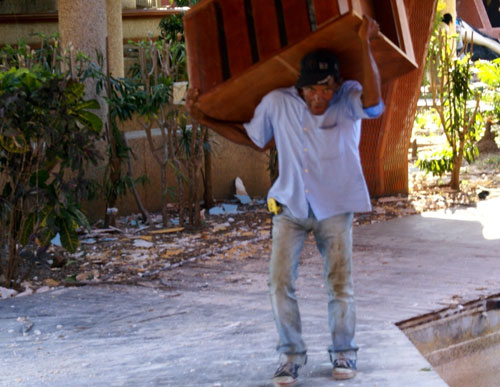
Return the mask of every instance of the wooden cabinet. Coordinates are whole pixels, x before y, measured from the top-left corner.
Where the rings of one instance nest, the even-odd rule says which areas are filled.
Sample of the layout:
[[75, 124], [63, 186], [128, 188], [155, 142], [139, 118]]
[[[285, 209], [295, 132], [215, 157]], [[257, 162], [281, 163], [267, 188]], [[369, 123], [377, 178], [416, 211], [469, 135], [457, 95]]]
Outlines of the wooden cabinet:
[[215, 118], [232, 121], [245, 122], [251, 119], [255, 107], [266, 93], [276, 88], [293, 85], [298, 77], [301, 58], [308, 52], [321, 48], [329, 48], [339, 56], [342, 78], [360, 80], [361, 74], [360, 45], [357, 33], [363, 15], [369, 15], [379, 22], [381, 34], [371, 42], [374, 56], [378, 64], [383, 83], [416, 69], [415, 59], [403, 0], [203, 0], [185, 14], [184, 19], [190, 86], [200, 90], [200, 106], [205, 113]]

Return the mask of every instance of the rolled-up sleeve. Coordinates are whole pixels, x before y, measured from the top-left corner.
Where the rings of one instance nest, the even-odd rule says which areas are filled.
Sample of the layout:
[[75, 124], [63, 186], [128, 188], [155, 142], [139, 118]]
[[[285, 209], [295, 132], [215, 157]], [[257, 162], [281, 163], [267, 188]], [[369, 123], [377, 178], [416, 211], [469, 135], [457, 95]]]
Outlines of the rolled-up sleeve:
[[377, 118], [384, 112], [385, 106], [382, 99], [376, 105], [365, 108], [362, 104], [362, 87], [360, 83], [356, 81], [345, 81], [345, 90], [344, 92], [348, 94], [349, 98], [347, 100], [349, 101], [351, 114], [356, 118]]
[[384, 111], [385, 110], [385, 106], [383, 100], [380, 100], [378, 104], [370, 107], [364, 108], [364, 112], [367, 118], [376, 118], [380, 116]]
[[262, 100], [256, 108], [254, 112], [254, 115], [250, 122], [243, 124], [246, 131], [251, 140], [259, 147], [263, 148], [274, 136], [272, 122], [269, 112], [271, 108], [272, 100], [272, 95], [267, 94]]

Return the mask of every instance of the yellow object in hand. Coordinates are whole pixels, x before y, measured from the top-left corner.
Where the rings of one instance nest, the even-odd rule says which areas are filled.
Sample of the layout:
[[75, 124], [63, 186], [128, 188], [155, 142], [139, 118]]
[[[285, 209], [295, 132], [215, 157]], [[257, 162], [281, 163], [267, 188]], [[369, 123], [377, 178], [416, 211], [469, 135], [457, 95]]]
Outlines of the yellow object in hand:
[[281, 207], [278, 203], [274, 198], [269, 198], [267, 203], [268, 207], [268, 209], [272, 214], [276, 215], [280, 213], [281, 211]]

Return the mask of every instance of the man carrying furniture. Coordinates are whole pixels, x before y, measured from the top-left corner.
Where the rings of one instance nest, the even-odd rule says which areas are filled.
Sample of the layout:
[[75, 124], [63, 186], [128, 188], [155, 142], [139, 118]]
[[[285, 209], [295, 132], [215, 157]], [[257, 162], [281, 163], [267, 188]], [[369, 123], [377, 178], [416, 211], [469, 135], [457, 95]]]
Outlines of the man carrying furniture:
[[273, 211], [272, 248], [270, 267], [270, 292], [272, 306], [279, 337], [280, 364], [274, 376], [274, 384], [280, 386], [293, 384], [298, 376], [298, 369], [307, 363], [306, 347], [301, 334], [301, 323], [294, 283], [298, 275], [298, 260], [306, 235], [312, 231], [323, 260], [324, 274], [329, 296], [328, 313], [332, 342], [328, 349], [335, 379], [349, 379], [355, 376], [358, 347], [355, 343], [355, 307], [352, 276], [352, 228], [353, 212], [371, 211], [370, 200], [361, 165], [359, 151], [362, 119], [379, 117], [384, 109], [381, 94], [380, 76], [370, 48], [370, 40], [378, 35], [379, 27], [374, 20], [365, 16], [358, 32], [362, 50], [363, 82], [341, 80], [337, 58], [331, 51], [320, 50], [309, 53], [302, 59], [300, 75], [295, 86], [272, 91], [264, 97], [257, 107], [251, 121], [244, 124], [225, 122], [208, 117], [197, 108], [197, 90], [188, 92], [187, 105], [194, 118], [234, 142], [266, 149], [273, 139], [278, 151], [279, 176], [269, 191], [268, 197]]

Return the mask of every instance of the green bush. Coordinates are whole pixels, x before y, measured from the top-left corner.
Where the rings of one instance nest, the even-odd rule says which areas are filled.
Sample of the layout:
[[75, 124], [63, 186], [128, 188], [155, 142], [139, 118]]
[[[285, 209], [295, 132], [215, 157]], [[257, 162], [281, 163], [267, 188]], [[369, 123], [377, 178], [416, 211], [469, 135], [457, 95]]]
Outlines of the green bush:
[[2, 247], [0, 251], [0, 267], [6, 286], [16, 286], [16, 276], [20, 263], [20, 256], [35, 256], [46, 248], [54, 237], [59, 234], [62, 245], [73, 253], [79, 244], [76, 231], [79, 226], [88, 227], [88, 220], [79, 207], [80, 200], [89, 196], [88, 183], [84, 171], [89, 163], [96, 164], [101, 157], [95, 143], [101, 138], [102, 120], [93, 112], [100, 107], [98, 101], [86, 99], [84, 81], [87, 61], [81, 54], [74, 59], [60, 51], [56, 42], [45, 39], [41, 49], [36, 51], [21, 43], [18, 48], [4, 47], [0, 52], [2, 63], [0, 77], [0, 239]]

